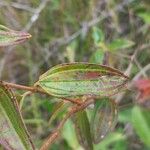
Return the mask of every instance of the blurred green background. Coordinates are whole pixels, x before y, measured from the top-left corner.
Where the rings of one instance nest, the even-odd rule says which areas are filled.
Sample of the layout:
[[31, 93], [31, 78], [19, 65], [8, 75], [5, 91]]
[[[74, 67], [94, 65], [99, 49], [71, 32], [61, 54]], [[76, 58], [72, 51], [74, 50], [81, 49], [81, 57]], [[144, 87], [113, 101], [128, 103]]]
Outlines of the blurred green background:
[[[126, 74], [130, 76], [129, 88], [126, 92], [120, 93], [113, 97], [119, 107], [118, 121], [114, 131], [107, 136], [97, 145], [95, 145], [95, 150], [146, 150], [150, 149], [150, 80], [148, 79], [150, 75], [150, 0], [139, 0], [0, 0], [0, 23], [14, 30], [24, 30], [32, 34], [32, 38], [28, 41], [20, 45], [6, 48], [0, 48], [0, 78], [2, 80], [25, 85], [32, 85], [37, 81], [39, 76], [53, 66], [57, 64], [69, 62], [88, 62], [108, 65], [118, 69]], [[43, 96], [36, 94], [26, 98], [23, 102], [22, 109], [23, 116], [36, 147], [40, 147], [45, 138], [50, 134], [61, 119], [64, 113], [59, 114], [51, 124], [47, 123], [57, 102], [56, 98]], [[59, 139], [52, 145], [52, 150], [80, 150], [84, 149], [79, 144], [76, 137], [72, 120], [68, 120]], [[139, 87], [134, 84], [142, 79], [147, 79], [148, 88], [146, 88], [146, 98], [144, 91]], [[143, 91], [143, 97], [139, 96]]]

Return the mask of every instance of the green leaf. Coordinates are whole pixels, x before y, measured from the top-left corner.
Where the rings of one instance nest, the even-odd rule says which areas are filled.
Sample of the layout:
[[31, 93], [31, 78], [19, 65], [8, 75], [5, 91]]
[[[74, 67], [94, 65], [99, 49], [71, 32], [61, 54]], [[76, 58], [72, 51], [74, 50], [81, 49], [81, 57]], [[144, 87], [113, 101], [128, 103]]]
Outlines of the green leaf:
[[105, 36], [101, 29], [97, 27], [93, 27], [93, 31], [92, 35], [94, 40], [95, 45], [98, 45], [99, 43], [104, 41], [105, 37]]
[[126, 108], [122, 110], [119, 111], [118, 118], [119, 122], [124, 123], [131, 122], [132, 118], [131, 114], [132, 108], [133, 107], [130, 107]]
[[100, 50], [95, 51], [91, 57], [90, 60], [91, 64], [92, 63], [102, 64], [103, 63], [104, 55], [104, 51], [102, 49], [98, 49]]
[[9, 89], [4, 86], [2, 82], [0, 84], [0, 144], [5, 148], [11, 150], [31, 150], [35, 149], [33, 145], [26, 128], [23, 122], [21, 114], [19, 110], [18, 104], [13, 94]]
[[117, 109], [116, 105], [113, 101], [108, 98], [104, 98], [95, 101], [95, 105], [92, 117], [91, 118], [90, 124], [91, 128], [91, 131], [94, 143], [96, 144], [100, 142], [108, 133], [110, 133], [115, 126], [117, 122]]
[[128, 144], [126, 140], [124, 139], [120, 139], [116, 141], [115, 142], [113, 145], [113, 146], [112, 150], [127, 150], [128, 148]]
[[94, 97], [105, 96], [110, 96], [115, 94], [125, 89], [125, 85], [128, 81], [128, 77], [124, 75], [124, 74], [117, 70], [109, 67], [96, 64], [82, 63], [71, 63], [69, 64], [62, 64], [55, 67], [54, 67], [41, 76], [40, 77], [39, 81], [35, 84], [35, 86], [39, 86], [49, 94], [58, 97], [73, 97], [86, 95], [90, 95]]
[[[51, 114], [51, 110], [52, 111], [54, 107], [57, 102], [54, 101], [56, 100], [52, 101], [47, 97], [45, 98], [44, 99], [41, 103], [41, 108], [47, 111], [49, 115], [50, 112]], [[40, 102], [40, 99], [39, 100]]]
[[148, 24], [150, 24], [150, 12], [142, 12], [138, 13], [138, 16], [143, 19], [144, 22]]
[[74, 41], [70, 43], [66, 48], [66, 56], [69, 62], [74, 62], [75, 60], [75, 53], [77, 46], [77, 41]]
[[0, 47], [2, 46], [6, 46], [11, 45], [18, 44], [23, 42], [30, 38], [31, 36], [30, 34], [22, 31], [15, 31], [8, 28], [2, 25], [0, 25]]
[[77, 136], [79, 143], [87, 150], [93, 150], [92, 136], [91, 135], [90, 126], [89, 121], [87, 116], [86, 111], [83, 110], [75, 114], [74, 118], [74, 122]]
[[109, 134], [105, 139], [98, 144], [94, 146], [94, 150], [108, 150], [110, 145], [114, 143], [115, 142], [120, 140], [121, 141], [125, 139], [125, 136], [122, 134], [118, 132], [114, 132], [114, 133]]
[[[55, 105], [52, 112], [51, 116], [49, 120], [49, 124], [51, 124], [54, 119], [55, 119], [57, 115], [62, 114], [67, 111], [67, 107], [68, 107], [67, 103], [63, 101], [59, 102], [56, 104]], [[68, 104], [69, 104], [69, 103], [68, 102]]]
[[132, 47], [134, 44], [135, 43], [126, 39], [117, 39], [113, 41], [109, 44], [107, 46], [109, 50], [114, 52], [120, 49], [124, 49]]
[[144, 111], [143, 110], [143, 109], [137, 106], [135, 106], [132, 111], [132, 123], [135, 130], [138, 135], [145, 145], [149, 146], [150, 148], [150, 128], [149, 124], [150, 120], [149, 113], [150, 115], [150, 110]]
[[69, 119], [68, 119], [64, 126], [62, 130], [62, 134], [63, 138], [67, 141], [68, 145], [74, 150], [76, 150], [80, 148], [80, 146], [77, 140], [76, 133], [75, 134], [75, 129], [74, 129], [72, 121]]

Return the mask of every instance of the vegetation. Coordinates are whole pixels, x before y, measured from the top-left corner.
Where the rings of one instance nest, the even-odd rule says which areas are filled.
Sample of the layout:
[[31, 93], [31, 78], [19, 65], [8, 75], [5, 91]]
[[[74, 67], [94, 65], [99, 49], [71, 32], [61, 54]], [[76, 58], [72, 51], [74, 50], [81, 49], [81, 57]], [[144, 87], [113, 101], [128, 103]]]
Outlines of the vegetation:
[[0, 86], [0, 149], [7, 149], [18, 150], [23, 149], [27, 150], [36, 148], [43, 150], [49, 149], [56, 150], [79, 150], [83, 149], [96, 150], [124, 150], [128, 149], [141, 150], [148, 150], [150, 147], [150, 119], [149, 115], [150, 109], [150, 81], [149, 77], [150, 73], [150, 43], [150, 2], [146, 0], [141, 1], [137, 0], [60, 0], [26, 0], [22, 1], [0, 0], [0, 75], [1, 79]]

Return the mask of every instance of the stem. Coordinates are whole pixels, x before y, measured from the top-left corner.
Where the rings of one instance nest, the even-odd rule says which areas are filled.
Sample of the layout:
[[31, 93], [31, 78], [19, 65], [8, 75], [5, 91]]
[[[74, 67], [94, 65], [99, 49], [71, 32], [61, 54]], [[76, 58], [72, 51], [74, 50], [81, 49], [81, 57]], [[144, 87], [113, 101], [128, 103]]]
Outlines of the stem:
[[[53, 96], [51, 95], [40, 88], [35, 86], [26, 86], [18, 84], [11, 83], [3, 81], [2, 82], [3, 84], [8, 87], [11, 88], [22, 90], [29, 91], [32, 93], [38, 93], [45, 94], [49, 96]], [[78, 105], [82, 105], [80, 104], [83, 103], [77, 100], [70, 99], [66, 98], [60, 98], [63, 99], [64, 101], [68, 101]], [[61, 97], [57, 97], [59, 98]]]
[[33, 93], [38, 93], [47, 94], [44, 90], [37, 88], [39, 87], [26, 86], [18, 84], [10, 83], [3, 81], [3, 84], [11, 88], [19, 89], [20, 90], [31, 91]]
[[94, 100], [92, 99], [88, 99], [90, 100], [85, 100], [87, 101], [81, 103], [83, 104], [79, 106], [73, 106], [68, 112], [61, 122], [59, 124], [55, 130], [52, 134], [53, 135], [50, 135], [41, 147], [40, 150], [48, 150], [51, 145], [58, 137], [60, 133], [60, 132], [64, 125], [67, 120], [68, 119], [74, 114], [82, 110], [88, 106], [88, 105], [92, 104]]

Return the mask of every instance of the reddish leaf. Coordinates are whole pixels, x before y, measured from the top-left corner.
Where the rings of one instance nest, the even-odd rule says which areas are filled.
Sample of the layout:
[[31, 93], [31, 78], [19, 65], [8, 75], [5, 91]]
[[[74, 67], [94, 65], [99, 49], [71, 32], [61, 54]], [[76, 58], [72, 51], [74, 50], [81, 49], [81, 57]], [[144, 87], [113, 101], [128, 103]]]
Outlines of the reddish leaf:
[[142, 101], [140, 102], [144, 101], [150, 97], [150, 79], [139, 79], [139, 80], [135, 82], [135, 87], [139, 90], [140, 94], [138, 98]]

